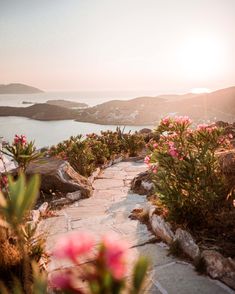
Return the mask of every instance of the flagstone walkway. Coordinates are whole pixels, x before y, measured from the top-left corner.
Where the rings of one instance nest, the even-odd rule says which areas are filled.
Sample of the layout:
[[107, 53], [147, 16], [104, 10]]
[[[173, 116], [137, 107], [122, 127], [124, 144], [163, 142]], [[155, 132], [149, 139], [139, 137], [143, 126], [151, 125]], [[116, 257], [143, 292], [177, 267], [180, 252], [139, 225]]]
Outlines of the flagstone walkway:
[[[167, 247], [164, 244], [155, 242], [155, 237], [152, 233], [148, 231], [147, 227], [136, 220], [132, 220], [128, 218], [132, 210], [135, 208], [143, 207], [146, 203], [146, 197], [135, 194], [130, 191], [130, 181], [139, 173], [146, 170], [146, 165], [142, 162], [135, 162], [129, 161], [118, 163], [104, 170], [93, 183], [94, 193], [92, 197], [87, 199], [81, 200], [59, 211], [58, 217], [54, 217], [45, 219], [40, 223], [40, 229], [48, 233], [47, 242], [47, 249], [51, 250], [58, 238], [72, 231], [89, 231], [96, 235], [97, 241], [105, 232], [114, 232], [120, 236], [120, 239], [124, 239], [128, 241], [130, 245], [130, 251], [128, 263], [131, 267], [139, 255], [144, 255], [148, 257], [151, 263], [145, 288], [141, 293], [159, 294], [192, 294], [196, 293], [205, 294], [214, 294], [235, 293], [219, 281], [212, 280], [205, 276], [198, 275], [190, 264], [186, 263], [168, 255]], [[65, 262], [59, 262], [52, 259], [48, 266], [49, 273], [68, 266]]]

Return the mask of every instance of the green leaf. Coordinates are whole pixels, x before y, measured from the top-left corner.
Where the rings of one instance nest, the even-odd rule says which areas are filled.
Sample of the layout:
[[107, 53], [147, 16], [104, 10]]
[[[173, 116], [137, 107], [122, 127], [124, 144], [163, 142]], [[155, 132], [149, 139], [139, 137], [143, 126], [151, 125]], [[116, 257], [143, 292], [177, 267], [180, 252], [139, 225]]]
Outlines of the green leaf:
[[140, 293], [141, 287], [143, 283], [148, 267], [148, 262], [146, 258], [144, 257], [140, 257], [135, 266], [134, 269], [133, 283], [132, 294], [135, 294]]

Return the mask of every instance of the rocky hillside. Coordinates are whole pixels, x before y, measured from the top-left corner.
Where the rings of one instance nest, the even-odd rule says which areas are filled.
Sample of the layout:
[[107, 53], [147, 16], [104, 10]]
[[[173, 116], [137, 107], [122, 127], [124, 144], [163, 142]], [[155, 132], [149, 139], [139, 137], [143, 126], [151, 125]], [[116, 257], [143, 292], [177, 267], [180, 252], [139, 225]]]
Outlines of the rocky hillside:
[[37, 88], [30, 86], [18, 83], [12, 83], [10, 84], [4, 85], [0, 85], [0, 94], [28, 94], [39, 93], [43, 92], [43, 91]]
[[65, 105], [63, 101], [58, 103], [56, 102], [41, 104], [36, 104], [29, 107], [0, 107], [0, 116], [22, 116], [34, 119], [43, 120], [53, 120], [74, 119], [78, 121], [102, 124], [115, 125], [154, 125], [163, 117], [169, 115], [186, 115], [190, 117], [197, 123], [204, 122], [208, 120], [213, 121], [221, 120], [230, 122], [234, 121], [235, 111], [235, 87], [231, 87], [206, 94], [166, 95], [155, 97], [141, 97], [125, 101], [121, 100], [114, 100], [95, 106], [77, 110], [68, 108], [68, 104]]
[[187, 115], [198, 122], [206, 120], [216, 121], [215, 120], [233, 121], [235, 113], [235, 87], [220, 90], [207, 94], [198, 94], [177, 96], [175, 101], [172, 96], [146, 97], [141, 97], [126, 101], [121, 101], [117, 100], [108, 102], [80, 111], [77, 120], [80, 121], [92, 122], [104, 124], [124, 124], [143, 125], [154, 124], [159, 121], [160, 118], [169, 115]]

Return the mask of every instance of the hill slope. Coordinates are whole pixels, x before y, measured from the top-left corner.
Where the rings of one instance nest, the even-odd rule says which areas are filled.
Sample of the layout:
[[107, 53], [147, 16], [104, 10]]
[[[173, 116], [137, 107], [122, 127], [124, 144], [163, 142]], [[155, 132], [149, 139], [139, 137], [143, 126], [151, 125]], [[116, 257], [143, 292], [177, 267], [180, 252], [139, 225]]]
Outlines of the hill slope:
[[1, 85], [0, 86], [0, 94], [28, 94], [39, 93], [43, 92], [43, 91], [37, 88], [22, 84], [18, 83], [11, 83], [13, 84]]

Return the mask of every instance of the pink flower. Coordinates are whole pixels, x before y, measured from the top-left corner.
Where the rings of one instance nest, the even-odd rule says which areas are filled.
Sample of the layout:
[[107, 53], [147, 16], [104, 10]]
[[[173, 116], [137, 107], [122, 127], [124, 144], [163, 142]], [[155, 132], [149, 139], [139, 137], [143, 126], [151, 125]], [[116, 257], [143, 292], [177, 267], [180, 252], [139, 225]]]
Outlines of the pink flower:
[[93, 237], [89, 234], [84, 232], [77, 232], [75, 233], [71, 233], [62, 237], [57, 243], [53, 252], [54, 256], [55, 256], [60, 259], [69, 259], [76, 263], [81, 255], [89, 253], [92, 249], [94, 245], [94, 241]]
[[117, 236], [114, 234], [108, 234], [103, 237], [102, 243], [104, 246], [104, 257], [108, 268], [111, 272], [114, 277], [115, 278], [119, 280], [123, 278], [125, 276], [126, 272], [126, 252], [129, 247], [126, 241], [117, 240]]
[[144, 162], [145, 164], [149, 164], [150, 160], [150, 156], [146, 156], [144, 160]]
[[231, 139], [233, 139], [233, 135], [231, 133], [227, 136]]
[[153, 173], [156, 174], [158, 170], [157, 171], [157, 167], [154, 167], [152, 170]]
[[27, 143], [27, 140], [25, 135], [20, 135], [22, 136], [15, 135], [14, 139], [14, 143], [15, 145], [18, 144], [22, 144], [23, 145]]
[[159, 146], [158, 145], [157, 143], [154, 143], [153, 146], [155, 149]]
[[170, 122], [170, 118], [168, 116], [166, 117], [161, 120], [161, 124], [164, 125], [168, 125]]
[[177, 150], [172, 148], [172, 149], [169, 150], [169, 154], [173, 157], [178, 158], [179, 154]]
[[63, 272], [61, 273], [53, 274], [50, 278], [50, 286], [53, 288], [66, 289], [71, 289], [72, 279], [71, 275], [65, 272]]
[[197, 131], [202, 131], [208, 128], [208, 125], [206, 124], [199, 124], [197, 127]]
[[20, 140], [20, 137], [17, 135], [15, 135], [14, 140], [14, 144], [18, 144]]

